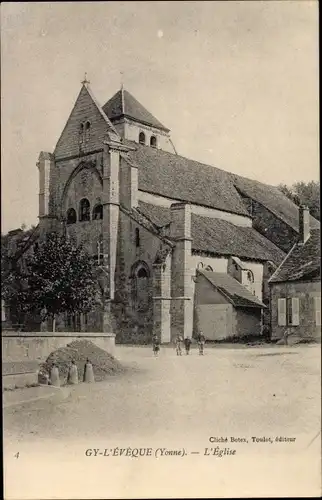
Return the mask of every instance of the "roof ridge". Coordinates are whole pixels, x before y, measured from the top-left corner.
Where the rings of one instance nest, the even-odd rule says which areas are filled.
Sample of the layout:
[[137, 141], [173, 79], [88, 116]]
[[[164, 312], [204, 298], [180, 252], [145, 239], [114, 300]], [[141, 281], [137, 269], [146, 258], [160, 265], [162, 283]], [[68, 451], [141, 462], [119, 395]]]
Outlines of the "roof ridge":
[[97, 100], [92, 91], [88, 83], [86, 86], [84, 83], [83, 85], [87, 91], [97, 108], [104, 119], [108, 125], [109, 125], [119, 138], [120, 138], [120, 136], [116, 129], [104, 111], [102, 107]]

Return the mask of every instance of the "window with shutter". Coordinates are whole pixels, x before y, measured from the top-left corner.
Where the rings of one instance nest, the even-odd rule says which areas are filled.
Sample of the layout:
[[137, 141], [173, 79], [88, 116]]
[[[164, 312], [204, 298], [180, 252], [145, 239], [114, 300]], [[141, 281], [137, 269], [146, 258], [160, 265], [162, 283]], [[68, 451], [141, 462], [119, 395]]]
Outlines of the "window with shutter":
[[298, 326], [300, 324], [299, 305], [299, 298], [293, 298], [291, 299], [292, 309], [292, 320], [291, 324], [294, 326]]
[[281, 298], [279, 299], [278, 300], [278, 325], [281, 326], [286, 326], [286, 300], [285, 298]]
[[315, 320], [316, 326], [321, 326], [321, 297], [314, 297], [315, 309]]

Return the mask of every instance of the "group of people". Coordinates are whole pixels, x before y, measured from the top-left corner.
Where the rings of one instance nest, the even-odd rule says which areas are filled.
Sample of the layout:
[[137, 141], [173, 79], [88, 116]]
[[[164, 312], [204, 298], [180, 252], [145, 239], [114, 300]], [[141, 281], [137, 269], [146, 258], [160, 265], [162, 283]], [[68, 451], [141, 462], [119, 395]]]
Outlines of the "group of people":
[[[183, 345], [187, 356], [189, 355], [192, 342], [192, 339], [189, 337], [184, 338], [180, 335], [177, 335], [175, 342], [175, 347], [177, 356], [182, 356]], [[206, 340], [202, 332], [197, 336], [197, 342], [199, 351], [199, 355], [204, 355], [204, 348]], [[160, 350], [160, 340], [157, 335], [154, 335], [152, 340], [153, 346], [153, 352], [156, 357]]]

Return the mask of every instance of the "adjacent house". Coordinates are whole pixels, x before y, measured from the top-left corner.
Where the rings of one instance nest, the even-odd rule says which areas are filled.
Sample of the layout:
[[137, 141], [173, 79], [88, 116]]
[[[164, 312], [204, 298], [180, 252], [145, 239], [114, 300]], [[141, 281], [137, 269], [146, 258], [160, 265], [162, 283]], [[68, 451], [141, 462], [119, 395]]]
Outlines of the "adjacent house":
[[208, 341], [217, 341], [231, 339], [238, 337], [240, 339], [261, 333], [262, 319], [262, 311], [266, 306], [247, 288], [237, 279], [226, 273], [219, 273], [201, 269], [197, 270], [195, 291], [196, 329], [203, 332]]
[[273, 339], [280, 339], [290, 337], [290, 341], [309, 339], [321, 340], [321, 289], [320, 256], [320, 229], [310, 229], [310, 220], [309, 211], [306, 206], [301, 206], [299, 213], [299, 223], [300, 233], [299, 238], [269, 281], [271, 292], [271, 327]]

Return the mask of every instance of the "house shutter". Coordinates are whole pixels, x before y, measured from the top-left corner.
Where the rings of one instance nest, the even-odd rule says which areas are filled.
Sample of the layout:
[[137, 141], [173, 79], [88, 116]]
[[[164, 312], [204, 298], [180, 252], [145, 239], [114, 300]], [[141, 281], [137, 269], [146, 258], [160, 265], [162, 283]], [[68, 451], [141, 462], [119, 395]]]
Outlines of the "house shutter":
[[279, 299], [278, 300], [278, 325], [281, 326], [286, 326], [286, 300], [285, 298], [281, 298]]
[[321, 326], [321, 297], [314, 297], [315, 309], [315, 320], [316, 326]]
[[299, 298], [292, 298], [292, 325], [294, 326], [298, 326], [300, 322], [299, 313]]

